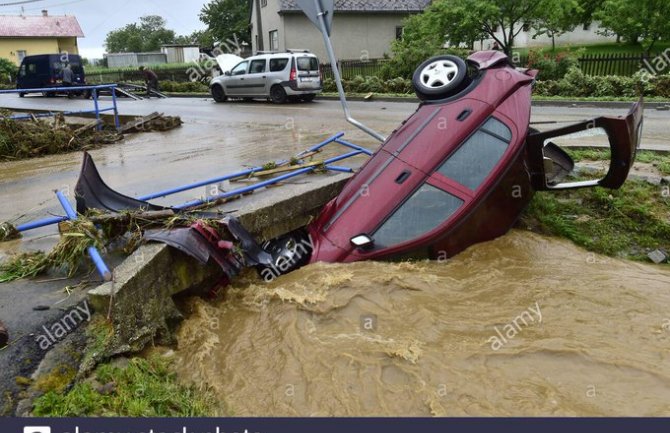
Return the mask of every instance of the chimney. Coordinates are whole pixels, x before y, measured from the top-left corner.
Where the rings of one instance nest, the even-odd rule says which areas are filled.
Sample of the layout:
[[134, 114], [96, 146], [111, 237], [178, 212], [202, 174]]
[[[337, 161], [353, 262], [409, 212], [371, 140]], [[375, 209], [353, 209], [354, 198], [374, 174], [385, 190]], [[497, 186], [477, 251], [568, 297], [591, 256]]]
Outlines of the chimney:
[[48, 14], [48, 10], [44, 9], [46, 10], [42, 10], [42, 15], [43, 17], [47, 17], [49, 16]]

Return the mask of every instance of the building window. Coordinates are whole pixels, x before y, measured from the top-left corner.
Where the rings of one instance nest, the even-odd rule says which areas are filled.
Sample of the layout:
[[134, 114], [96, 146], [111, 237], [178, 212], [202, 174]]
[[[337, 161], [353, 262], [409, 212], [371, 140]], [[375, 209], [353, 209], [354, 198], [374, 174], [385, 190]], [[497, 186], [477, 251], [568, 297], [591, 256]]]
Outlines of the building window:
[[16, 55], [19, 62], [22, 62], [25, 57], [26, 57], [27, 53], [27, 51], [25, 50], [17, 50]]
[[402, 40], [404, 37], [404, 30], [405, 30], [404, 26], [397, 26], [396, 29], [396, 40]]
[[261, 7], [266, 7], [267, 5], [267, 0], [261, 0]]
[[274, 30], [269, 32], [270, 47], [270, 51], [278, 51], [279, 49], [279, 43], [278, 30]]

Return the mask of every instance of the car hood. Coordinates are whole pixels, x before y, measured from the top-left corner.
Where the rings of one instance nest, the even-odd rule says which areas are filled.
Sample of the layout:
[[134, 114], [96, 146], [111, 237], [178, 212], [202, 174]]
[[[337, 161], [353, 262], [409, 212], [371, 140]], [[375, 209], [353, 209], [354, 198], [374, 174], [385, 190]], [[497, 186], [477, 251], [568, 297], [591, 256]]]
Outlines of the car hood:
[[244, 60], [244, 59], [238, 56], [231, 54], [222, 54], [218, 56], [217, 55], [216, 60], [221, 69], [224, 73], [231, 70], [235, 66]]

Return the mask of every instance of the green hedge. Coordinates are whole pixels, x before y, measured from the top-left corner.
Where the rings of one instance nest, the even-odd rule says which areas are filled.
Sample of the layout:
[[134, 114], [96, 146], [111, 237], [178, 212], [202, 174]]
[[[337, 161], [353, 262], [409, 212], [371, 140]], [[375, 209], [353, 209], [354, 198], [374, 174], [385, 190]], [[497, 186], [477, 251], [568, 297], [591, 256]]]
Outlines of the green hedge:
[[645, 75], [637, 74], [632, 77], [612, 76], [586, 76], [579, 68], [571, 68], [565, 76], [559, 80], [538, 81], [535, 87], [534, 94], [538, 96], [588, 97], [636, 97], [641, 94], [652, 97], [670, 98], [670, 74], [660, 75], [645, 79]]
[[[534, 91], [535, 96], [590, 97], [627, 97], [625, 98], [636, 97], [642, 92], [644, 96], [670, 98], [670, 74], [656, 76], [646, 80], [639, 74], [632, 77], [612, 76], [585, 76], [580, 69], [572, 67], [562, 79], [537, 81]], [[383, 80], [378, 77], [365, 77], [357, 76], [350, 80], [344, 80], [343, 85], [347, 93], [367, 93], [410, 94], [415, 93], [411, 80], [400, 78], [389, 80]], [[324, 83], [324, 92], [337, 92], [335, 82], [328, 78]]]

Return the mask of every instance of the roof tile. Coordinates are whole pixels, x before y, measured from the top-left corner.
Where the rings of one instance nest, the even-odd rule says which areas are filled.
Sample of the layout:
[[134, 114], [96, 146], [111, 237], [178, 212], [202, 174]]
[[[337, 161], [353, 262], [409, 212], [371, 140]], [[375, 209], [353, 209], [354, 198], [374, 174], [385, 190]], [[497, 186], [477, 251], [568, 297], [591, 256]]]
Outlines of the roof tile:
[[84, 34], [77, 20], [74, 16], [8, 16], [0, 16], [0, 37], [84, 37]]
[[[430, 4], [431, 0], [335, 0], [335, 11], [346, 12], [418, 12], [422, 11]], [[296, 11], [300, 10], [295, 0], [279, 0], [280, 12]]]

